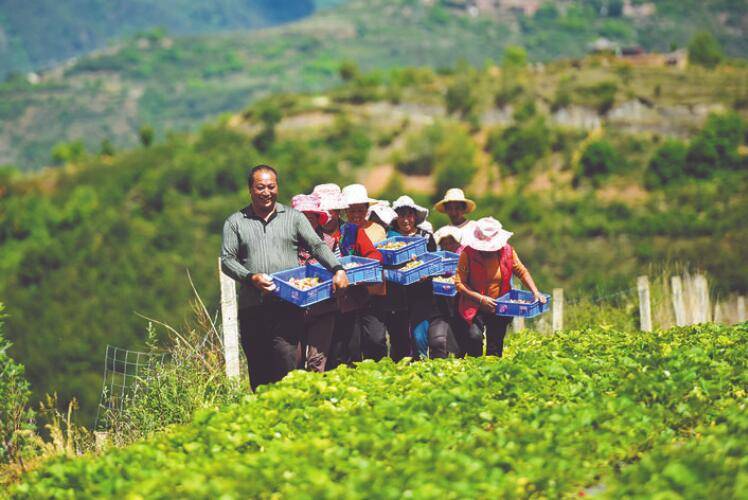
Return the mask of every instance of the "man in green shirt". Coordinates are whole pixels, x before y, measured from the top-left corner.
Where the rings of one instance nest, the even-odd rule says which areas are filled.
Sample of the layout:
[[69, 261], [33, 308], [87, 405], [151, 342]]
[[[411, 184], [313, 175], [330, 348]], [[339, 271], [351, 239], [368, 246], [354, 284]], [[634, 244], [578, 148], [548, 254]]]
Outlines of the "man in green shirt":
[[247, 358], [252, 389], [260, 385], [280, 380], [296, 367], [298, 346], [303, 332], [302, 309], [271, 294], [275, 286], [269, 274], [298, 266], [298, 248], [303, 245], [327, 269], [333, 271], [333, 286], [335, 290], [348, 287], [348, 281], [345, 272], [336, 257], [315, 232], [303, 214], [277, 202], [278, 190], [277, 172], [271, 166], [259, 165], [250, 170], [248, 181], [251, 204], [228, 217], [224, 225], [221, 253], [221, 265], [223, 272], [238, 282], [239, 323], [242, 347]]

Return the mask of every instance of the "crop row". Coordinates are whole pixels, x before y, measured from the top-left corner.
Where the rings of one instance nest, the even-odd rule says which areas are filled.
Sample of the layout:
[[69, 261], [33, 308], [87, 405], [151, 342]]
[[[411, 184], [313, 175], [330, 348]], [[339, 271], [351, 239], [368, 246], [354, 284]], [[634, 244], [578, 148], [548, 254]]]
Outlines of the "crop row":
[[[704, 463], [708, 463], [720, 496], [733, 496], [746, 477], [735, 473], [741, 464], [724, 465], [715, 456], [746, 449], [745, 417], [748, 347], [748, 325], [734, 327], [705, 326], [642, 334], [593, 329], [542, 337], [531, 334], [511, 337], [506, 358], [451, 359], [412, 363], [364, 362], [354, 369], [342, 368], [323, 375], [298, 372], [228, 408], [201, 411], [191, 424], [174, 427], [143, 442], [97, 456], [55, 461], [28, 476], [12, 493], [18, 497], [90, 497], [115, 496], [233, 498], [255, 497], [346, 498], [368, 497], [387, 498], [443, 498], [575, 495], [591, 487], [610, 493], [677, 492]], [[732, 451], [718, 451], [721, 438], [737, 428]], [[683, 458], [674, 469], [666, 466], [670, 458]]]

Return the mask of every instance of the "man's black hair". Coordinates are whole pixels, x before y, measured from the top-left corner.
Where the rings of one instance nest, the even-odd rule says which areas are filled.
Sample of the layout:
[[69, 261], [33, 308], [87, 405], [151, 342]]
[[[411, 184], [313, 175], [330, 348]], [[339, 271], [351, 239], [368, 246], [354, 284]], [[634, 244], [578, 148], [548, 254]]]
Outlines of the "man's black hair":
[[278, 176], [277, 171], [272, 167], [263, 163], [252, 168], [249, 173], [247, 181], [250, 188], [253, 186], [253, 177], [256, 172], [264, 171], [273, 173], [277, 180]]

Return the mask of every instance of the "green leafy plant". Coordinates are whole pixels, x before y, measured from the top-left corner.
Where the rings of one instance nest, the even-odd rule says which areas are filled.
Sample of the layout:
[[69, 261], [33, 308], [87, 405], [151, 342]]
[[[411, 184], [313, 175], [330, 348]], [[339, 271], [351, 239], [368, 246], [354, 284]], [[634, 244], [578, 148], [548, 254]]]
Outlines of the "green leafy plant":
[[35, 429], [34, 413], [29, 407], [29, 401], [31, 394], [29, 385], [24, 376], [24, 367], [13, 360], [9, 355], [10, 343], [4, 338], [3, 333], [4, 306], [0, 302], [0, 463], [17, 463], [23, 468], [23, 457], [26, 446]]
[[[512, 497], [516, 496], [561, 497], [584, 495], [586, 488], [609, 485], [626, 496], [667, 495], [707, 492], [726, 498], [735, 496], [743, 485], [739, 459], [746, 446], [745, 419], [745, 377], [748, 354], [748, 326], [723, 327], [708, 325], [649, 333], [588, 327], [544, 337], [529, 333], [509, 337], [505, 358], [444, 359], [418, 363], [364, 362], [353, 368], [343, 367], [322, 375], [296, 371], [278, 384], [264, 387], [233, 406], [199, 411], [193, 421], [124, 448], [110, 450], [100, 457], [59, 459], [31, 473], [10, 492], [17, 498], [56, 497], [74, 490], [80, 496], [114, 496], [263, 497], [278, 496], [414, 498]], [[693, 429], [703, 429], [707, 448], [701, 448]], [[708, 484], [699, 484], [692, 474], [708, 475]], [[685, 443], [681, 450], [673, 443]]]

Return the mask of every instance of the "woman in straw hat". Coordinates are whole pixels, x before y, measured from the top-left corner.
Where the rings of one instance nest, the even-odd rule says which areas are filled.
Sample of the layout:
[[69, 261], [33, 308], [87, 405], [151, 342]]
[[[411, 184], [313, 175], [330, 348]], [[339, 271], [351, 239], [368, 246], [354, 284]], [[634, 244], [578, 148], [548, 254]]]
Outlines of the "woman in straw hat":
[[[303, 366], [302, 362], [305, 358], [306, 370], [317, 372], [324, 372], [328, 361], [337, 310], [337, 306], [335, 300], [328, 300], [304, 310], [304, 334], [298, 350], [298, 365]], [[338, 244], [336, 240], [322, 231], [322, 227], [328, 222], [329, 217], [327, 213], [321, 209], [320, 198], [315, 195], [301, 195], [292, 197], [292, 207], [305, 215], [318, 235], [335, 254], [338, 249]], [[316, 262], [308, 248], [300, 246], [298, 250], [299, 265], [311, 264]]]
[[450, 220], [450, 225], [455, 227], [462, 231], [469, 227], [474, 221], [468, 220], [465, 215], [473, 212], [476, 208], [476, 204], [473, 200], [466, 198], [462, 189], [456, 188], [448, 189], [443, 199], [436, 203], [434, 207], [436, 211], [446, 214]]
[[503, 351], [503, 340], [511, 317], [495, 316], [496, 299], [510, 290], [512, 274], [516, 275], [534, 295], [535, 299], [545, 303], [547, 299], [538, 290], [529, 272], [521, 262], [516, 252], [507, 242], [513, 233], [504, 230], [500, 222], [490, 216], [479, 220], [467, 231], [463, 233], [462, 242], [465, 248], [460, 256], [455, 282], [459, 294], [458, 311], [467, 329], [467, 337], [471, 345], [469, 355], [481, 355], [484, 326], [486, 331], [486, 355], [501, 356]]
[[[363, 359], [380, 360], [387, 355], [386, 332], [385, 325], [378, 316], [374, 303], [377, 297], [385, 294], [384, 284], [354, 286], [345, 292], [344, 299], [341, 303], [340, 326], [336, 331], [334, 343], [337, 363], [347, 363]], [[355, 255], [375, 259], [381, 262], [382, 256], [373, 244], [386, 238], [385, 231], [378, 225], [366, 219], [369, 207], [377, 201], [369, 198], [366, 188], [360, 184], [352, 184], [342, 189], [343, 200], [347, 208], [345, 212], [347, 221], [340, 226], [342, 256]]]
[[[434, 302], [431, 278], [407, 287], [395, 284], [388, 284], [388, 319], [387, 324], [390, 335], [391, 357], [396, 361], [412, 354], [415, 347], [415, 353], [424, 359], [428, 354], [428, 333], [429, 321], [436, 313]], [[427, 250], [431, 252], [436, 251], [436, 243], [432, 234], [418, 227], [428, 217], [428, 210], [416, 204], [410, 196], [401, 196], [392, 205], [397, 215], [386, 236], [419, 236], [427, 238]]]

